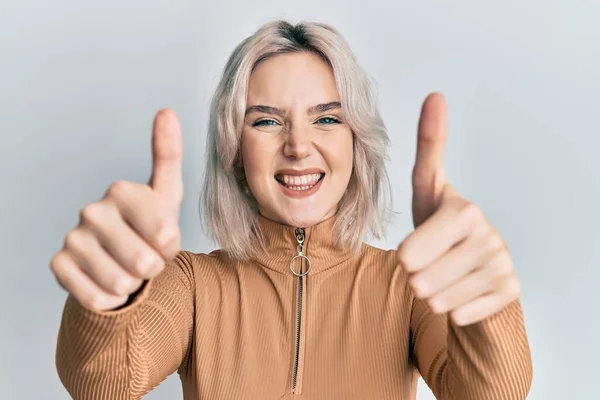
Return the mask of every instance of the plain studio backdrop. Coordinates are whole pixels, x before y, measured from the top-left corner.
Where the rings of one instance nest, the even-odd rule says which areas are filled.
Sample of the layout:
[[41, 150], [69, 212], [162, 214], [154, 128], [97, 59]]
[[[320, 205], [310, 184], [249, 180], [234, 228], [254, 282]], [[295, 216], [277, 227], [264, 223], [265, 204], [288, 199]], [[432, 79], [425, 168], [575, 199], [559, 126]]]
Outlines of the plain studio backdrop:
[[[506, 240], [523, 284], [522, 300], [534, 363], [534, 378], [530, 400], [598, 399], [600, 315], [591, 305], [598, 302], [600, 271], [600, 131], [598, 127], [600, 82], [600, 3], [596, 1], [377, 1], [241, 1], [163, 0], [86, 2], [71, 0], [3, 0], [0, 9], [1, 232], [2, 276], [0, 283], [0, 399], [68, 399], [55, 370], [54, 358], [57, 333], [66, 293], [57, 285], [48, 267], [51, 256], [62, 247], [64, 235], [77, 224], [80, 208], [99, 199], [112, 181], [124, 179], [147, 182], [151, 166], [150, 137], [153, 114], [164, 105], [176, 109], [184, 131], [184, 171], [185, 193], [181, 217], [184, 249], [206, 253], [214, 248], [200, 227], [198, 211], [209, 101], [226, 60], [235, 45], [269, 19], [316, 20], [331, 24], [343, 33], [363, 66], [377, 83], [379, 104], [391, 137], [389, 168], [396, 216], [385, 240], [372, 243], [385, 248], [395, 247], [412, 231], [410, 206], [417, 119], [422, 101], [429, 91], [442, 90], [449, 103], [449, 134], [446, 163], [449, 179], [463, 196], [478, 203]], [[148, 395], [147, 399], [177, 399], [182, 393], [176, 373]], [[418, 400], [434, 399], [420, 380]]]

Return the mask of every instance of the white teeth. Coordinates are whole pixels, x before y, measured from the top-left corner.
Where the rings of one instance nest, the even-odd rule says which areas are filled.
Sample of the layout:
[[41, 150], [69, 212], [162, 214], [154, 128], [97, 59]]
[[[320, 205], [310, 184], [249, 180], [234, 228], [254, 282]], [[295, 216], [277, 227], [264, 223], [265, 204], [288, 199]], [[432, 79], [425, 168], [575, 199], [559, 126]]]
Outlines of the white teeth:
[[286, 186], [287, 186], [291, 189], [296, 190], [305, 190], [313, 186], [317, 183], [322, 174], [311, 174], [299, 176], [285, 175], [280, 175], [280, 180], [284, 182]]
[[309, 189], [313, 187], [315, 185], [311, 185], [309, 186], [288, 186], [288, 190], [289, 189], [296, 191], [301, 191]]

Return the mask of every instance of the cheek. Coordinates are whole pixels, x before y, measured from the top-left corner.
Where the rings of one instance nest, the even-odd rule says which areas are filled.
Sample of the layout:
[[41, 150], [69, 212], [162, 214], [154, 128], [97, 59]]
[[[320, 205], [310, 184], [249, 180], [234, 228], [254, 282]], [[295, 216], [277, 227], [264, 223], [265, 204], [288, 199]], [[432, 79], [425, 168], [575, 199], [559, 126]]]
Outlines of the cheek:
[[349, 179], [352, 171], [354, 155], [353, 144], [353, 134], [350, 132], [343, 136], [342, 140], [339, 140], [335, 147], [337, 151], [331, 153], [332, 161], [332, 165], [341, 178]]
[[251, 134], [246, 135], [242, 134], [241, 147], [242, 161], [248, 183], [251, 188], [256, 187], [263, 184], [266, 175], [271, 169], [271, 163], [273, 158], [268, 147], [263, 143]]
[[241, 147], [242, 161], [247, 175], [252, 174], [257, 170], [260, 169], [261, 163], [261, 158], [259, 155], [259, 148], [260, 148], [258, 140], [251, 135], [244, 132], [240, 143]]

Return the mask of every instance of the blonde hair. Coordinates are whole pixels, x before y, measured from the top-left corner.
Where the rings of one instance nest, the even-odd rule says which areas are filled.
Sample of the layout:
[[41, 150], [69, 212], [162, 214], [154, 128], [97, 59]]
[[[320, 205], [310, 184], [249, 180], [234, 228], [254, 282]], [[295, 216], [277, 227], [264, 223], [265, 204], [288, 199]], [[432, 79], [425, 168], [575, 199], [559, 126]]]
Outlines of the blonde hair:
[[330, 25], [314, 22], [301, 22], [295, 25], [286, 21], [276, 20], [265, 24], [236, 47], [227, 62], [211, 103], [206, 152], [206, 165], [201, 203], [203, 224], [209, 236], [214, 240], [233, 258], [248, 259], [263, 243], [258, 218], [258, 204], [246, 184], [244, 171], [239, 159], [241, 134], [245, 112], [248, 82], [253, 69], [261, 62], [274, 55], [295, 52], [312, 52], [322, 57], [332, 68], [346, 121], [351, 128], [354, 136], [353, 144], [354, 159], [351, 177], [346, 191], [339, 203], [334, 232], [338, 245], [349, 247], [354, 251], [359, 249], [368, 231], [376, 238], [380, 238], [385, 232], [391, 200], [388, 177], [385, 168], [389, 140], [386, 129], [378, 110], [370, 79], [358, 63], [342, 35]]

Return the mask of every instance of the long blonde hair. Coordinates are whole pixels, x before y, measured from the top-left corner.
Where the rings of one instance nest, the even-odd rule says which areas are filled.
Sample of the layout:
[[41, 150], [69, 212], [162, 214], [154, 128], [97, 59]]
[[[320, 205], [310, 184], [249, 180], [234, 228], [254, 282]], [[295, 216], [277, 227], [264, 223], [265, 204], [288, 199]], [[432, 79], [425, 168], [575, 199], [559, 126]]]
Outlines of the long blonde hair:
[[295, 25], [283, 20], [277, 20], [266, 23], [236, 47], [227, 62], [211, 103], [206, 152], [206, 165], [201, 203], [201, 214], [206, 231], [232, 258], [249, 259], [263, 241], [258, 221], [258, 205], [246, 183], [243, 168], [239, 160], [241, 135], [246, 104], [248, 82], [252, 71], [261, 62], [277, 54], [296, 52], [312, 52], [322, 57], [332, 68], [346, 121], [351, 128], [354, 136], [353, 147], [354, 157], [353, 168], [347, 189], [339, 204], [334, 232], [338, 244], [355, 250], [359, 249], [368, 231], [376, 238], [380, 238], [385, 232], [391, 200], [388, 177], [385, 168], [389, 140], [385, 126], [380, 116], [369, 77], [358, 63], [342, 35], [331, 26], [316, 22], [301, 22]]

